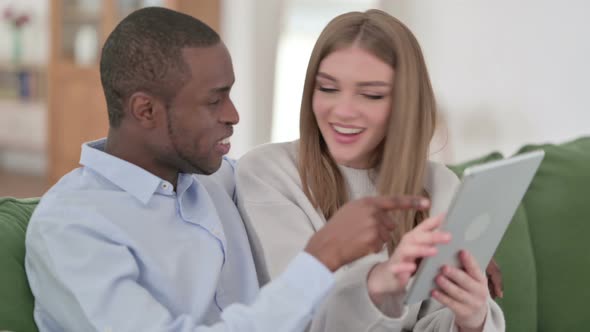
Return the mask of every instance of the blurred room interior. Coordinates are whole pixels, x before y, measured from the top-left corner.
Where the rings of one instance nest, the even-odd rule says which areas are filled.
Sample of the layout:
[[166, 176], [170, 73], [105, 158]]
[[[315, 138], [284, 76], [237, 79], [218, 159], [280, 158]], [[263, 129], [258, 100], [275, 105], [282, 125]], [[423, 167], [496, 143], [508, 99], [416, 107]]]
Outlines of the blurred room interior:
[[432, 159], [448, 163], [456, 163], [494, 151], [509, 155], [525, 143], [560, 142], [590, 133], [590, 116], [587, 99], [590, 89], [587, 79], [590, 75], [590, 43], [586, 37], [590, 31], [590, 23], [585, 16], [590, 10], [590, 3], [582, 0], [465, 1], [455, 0], [437, 2], [421, 0], [67, 0], [0, 0], [0, 196], [30, 197], [42, 195], [57, 179], [77, 166], [81, 143], [105, 136], [107, 131], [107, 115], [98, 72], [99, 53], [104, 39], [117, 23], [130, 12], [144, 6], [164, 6], [188, 13], [203, 20], [220, 32], [232, 55], [237, 80], [231, 95], [242, 118], [232, 139], [231, 156], [237, 158], [252, 147], [266, 142], [292, 140], [298, 137], [299, 106], [307, 62], [317, 36], [330, 19], [345, 11], [381, 8], [405, 22], [417, 37], [424, 51], [440, 110], [439, 127], [431, 148]]

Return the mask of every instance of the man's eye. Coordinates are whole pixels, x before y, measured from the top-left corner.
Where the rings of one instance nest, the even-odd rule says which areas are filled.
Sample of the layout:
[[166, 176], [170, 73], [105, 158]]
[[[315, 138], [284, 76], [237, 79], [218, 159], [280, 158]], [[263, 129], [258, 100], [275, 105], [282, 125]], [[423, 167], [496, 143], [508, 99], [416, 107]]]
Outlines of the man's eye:
[[215, 99], [217, 100], [210, 101], [209, 104], [210, 105], [216, 105], [220, 103], [221, 99]]

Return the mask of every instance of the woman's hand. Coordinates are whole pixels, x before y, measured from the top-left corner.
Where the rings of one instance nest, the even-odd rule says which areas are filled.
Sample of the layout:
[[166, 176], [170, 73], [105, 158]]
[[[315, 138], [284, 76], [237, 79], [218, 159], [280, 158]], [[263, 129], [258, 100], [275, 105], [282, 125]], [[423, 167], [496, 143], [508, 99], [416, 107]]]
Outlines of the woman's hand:
[[488, 286], [490, 294], [492, 298], [503, 298], [503, 285], [502, 274], [499, 266], [496, 262], [494, 258], [492, 258], [489, 263], [486, 269], [486, 275], [488, 279]]
[[375, 265], [368, 275], [368, 289], [370, 298], [377, 306], [381, 305], [387, 296], [402, 294], [410, 278], [417, 268], [417, 260], [430, 256], [436, 255], [437, 251], [436, 245], [447, 243], [451, 240], [450, 234], [437, 230], [445, 216], [439, 215], [425, 220], [412, 230], [404, 235], [389, 260]]
[[433, 291], [432, 294], [434, 298], [452, 310], [455, 315], [455, 323], [460, 331], [481, 331], [486, 318], [488, 307], [487, 300], [489, 296], [488, 283], [486, 276], [482, 273], [475, 258], [468, 252], [462, 250], [459, 254], [460, 261], [463, 266], [463, 270], [445, 265], [441, 270], [441, 272], [436, 278], [436, 283], [440, 288]]

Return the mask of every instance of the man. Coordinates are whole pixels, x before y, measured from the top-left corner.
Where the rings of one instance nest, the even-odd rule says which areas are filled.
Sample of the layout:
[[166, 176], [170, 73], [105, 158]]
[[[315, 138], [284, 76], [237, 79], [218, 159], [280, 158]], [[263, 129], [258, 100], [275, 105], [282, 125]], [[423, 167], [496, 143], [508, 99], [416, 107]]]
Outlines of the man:
[[386, 217], [388, 209], [427, 208], [428, 202], [412, 197], [396, 199], [380, 197], [352, 202], [342, 208], [293, 261], [281, 277], [259, 289], [264, 272], [259, 255], [252, 255], [252, 248], [233, 199], [234, 188], [232, 163], [222, 157], [230, 150], [229, 138], [239, 117], [228, 95], [235, 80], [231, 60], [226, 48], [212, 29], [192, 17], [162, 8], [147, 8], [135, 12], [123, 20], [106, 40], [101, 57], [101, 79], [107, 103], [110, 127], [107, 139], [85, 144], [82, 149], [81, 167], [64, 176], [42, 199], [30, 222], [26, 240], [26, 270], [35, 299], [35, 319], [41, 331], [299, 331], [305, 328], [315, 310], [333, 284], [333, 271], [361, 256], [381, 249], [393, 226]]

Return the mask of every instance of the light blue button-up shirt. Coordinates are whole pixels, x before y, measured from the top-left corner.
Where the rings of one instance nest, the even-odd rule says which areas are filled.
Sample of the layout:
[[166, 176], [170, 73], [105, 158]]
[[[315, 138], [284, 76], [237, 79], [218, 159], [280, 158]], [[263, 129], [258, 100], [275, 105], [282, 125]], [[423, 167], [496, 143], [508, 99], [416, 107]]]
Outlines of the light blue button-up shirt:
[[211, 176], [180, 174], [175, 192], [172, 184], [134, 165], [104, 152], [105, 139], [82, 145], [81, 167], [69, 173], [44, 195], [33, 215], [27, 230], [25, 265], [30, 285], [35, 298], [35, 319], [40, 331], [265, 331], [301, 331], [308, 324], [315, 309], [333, 285], [333, 275], [311, 255], [300, 253], [282, 276], [260, 290], [250, 247], [244, 226], [234, 203], [233, 164], [225, 159], [220, 170]]

